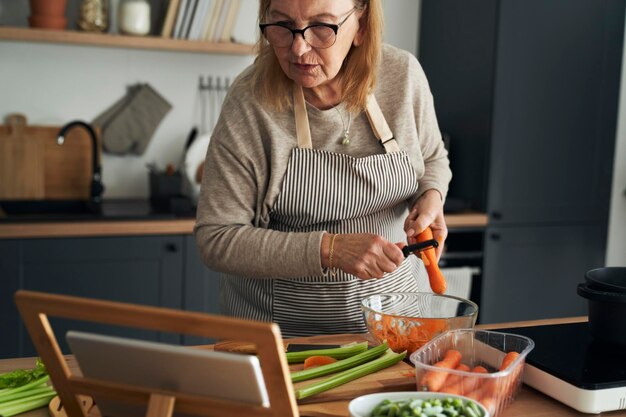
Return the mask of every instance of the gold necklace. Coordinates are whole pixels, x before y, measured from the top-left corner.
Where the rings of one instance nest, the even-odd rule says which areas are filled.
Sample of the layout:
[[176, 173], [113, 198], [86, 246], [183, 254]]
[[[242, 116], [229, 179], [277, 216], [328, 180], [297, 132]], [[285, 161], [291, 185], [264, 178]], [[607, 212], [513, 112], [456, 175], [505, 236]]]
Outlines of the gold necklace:
[[348, 145], [350, 143], [349, 132], [350, 127], [351, 123], [351, 112], [348, 111], [348, 123], [346, 128], [346, 126], [342, 115], [336, 105], [334, 108], [338, 113], [341, 119], [343, 128], [343, 138], [341, 143], [344, 145]]

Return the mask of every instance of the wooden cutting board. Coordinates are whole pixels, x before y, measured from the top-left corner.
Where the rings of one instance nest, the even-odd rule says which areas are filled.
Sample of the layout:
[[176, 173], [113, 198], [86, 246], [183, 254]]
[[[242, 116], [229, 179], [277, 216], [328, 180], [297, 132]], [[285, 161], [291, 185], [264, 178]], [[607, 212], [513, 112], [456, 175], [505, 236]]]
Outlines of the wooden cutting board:
[[15, 114], [7, 116], [6, 125], [0, 125], [0, 200], [89, 200], [92, 174], [92, 143], [87, 131], [79, 127], [69, 130], [64, 145], [58, 145], [56, 141], [61, 126], [29, 126], [24, 115]]
[[[379, 392], [400, 391], [416, 391], [415, 371], [413, 366], [402, 361], [393, 366], [316, 395], [298, 402], [301, 406], [301, 411], [309, 409], [305, 404], [317, 404], [310, 409], [319, 410], [323, 408], [319, 403], [329, 403], [329, 407], [334, 408], [338, 406], [330, 403], [341, 401], [351, 400], [361, 395]], [[341, 345], [352, 342], [372, 341], [365, 335], [330, 335], [306, 337], [302, 337], [285, 340], [286, 347], [289, 343], [307, 344], [337, 344]], [[234, 342], [221, 342], [214, 346], [215, 350], [245, 353], [254, 352], [254, 347], [249, 344]], [[293, 384], [295, 389], [317, 381], [314, 379]], [[302, 369], [302, 364], [296, 364], [289, 366], [293, 370]], [[345, 407], [345, 404], [339, 406]]]

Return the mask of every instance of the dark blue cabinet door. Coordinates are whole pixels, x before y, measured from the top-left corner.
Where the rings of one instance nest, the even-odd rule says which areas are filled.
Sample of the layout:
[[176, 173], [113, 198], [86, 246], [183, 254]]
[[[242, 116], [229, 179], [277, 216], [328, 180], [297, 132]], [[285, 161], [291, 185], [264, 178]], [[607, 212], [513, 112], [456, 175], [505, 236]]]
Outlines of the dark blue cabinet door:
[[587, 315], [586, 300], [577, 295], [577, 284], [584, 281], [584, 272], [590, 269], [602, 266], [604, 262], [604, 245], [597, 243], [606, 233], [601, 226], [591, 225], [579, 225], [551, 226], [546, 225], [535, 227], [489, 227], [486, 233], [484, 269], [479, 317], [481, 323], [492, 323]]
[[[183, 308], [187, 310], [215, 314], [219, 314], [218, 296], [219, 294], [219, 274], [207, 268], [202, 262], [199, 251], [193, 236], [185, 236], [185, 272], [184, 303]], [[184, 344], [191, 345], [208, 344], [214, 340], [191, 336], [184, 336]]]
[[549, 1], [531, 1], [503, 0], [499, 3], [499, 24], [495, 68], [488, 207], [491, 225], [508, 225], [524, 223], [606, 222], [608, 217], [624, 34], [624, 1], [553, 0]]
[[[2, 286], [12, 294], [17, 288], [133, 303], [182, 309], [184, 238], [180, 236], [153, 236], [148, 237], [118, 237], [31, 239], [3, 242], [18, 259], [18, 267], [11, 266], [11, 260], [5, 261], [9, 266], [8, 280], [2, 279]], [[89, 323], [52, 319], [52, 324], [62, 348], [67, 352], [64, 336], [68, 329], [86, 330], [174, 343], [180, 343], [180, 335], [162, 334], [152, 331], [100, 325]], [[19, 325], [13, 348], [3, 346], [2, 357], [27, 356], [36, 354], [24, 327]], [[11, 298], [3, 289], [3, 300]]]
[[19, 289], [20, 267], [20, 245], [18, 240], [0, 240], [0, 359], [16, 357], [19, 355], [20, 322], [17, 310], [13, 301], [13, 294]]

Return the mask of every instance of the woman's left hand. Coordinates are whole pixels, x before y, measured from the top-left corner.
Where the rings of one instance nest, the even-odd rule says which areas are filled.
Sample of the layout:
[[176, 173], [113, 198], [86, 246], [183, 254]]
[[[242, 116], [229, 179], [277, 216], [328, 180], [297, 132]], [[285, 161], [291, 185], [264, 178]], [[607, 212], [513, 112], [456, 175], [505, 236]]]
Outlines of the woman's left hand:
[[440, 243], [436, 250], [437, 260], [440, 259], [443, 249], [443, 245], [448, 233], [443, 211], [443, 201], [440, 193], [434, 189], [428, 190], [417, 200], [406, 219], [404, 225], [404, 229], [407, 235], [409, 244], [416, 243], [417, 235], [430, 226], [433, 233], [433, 237]]

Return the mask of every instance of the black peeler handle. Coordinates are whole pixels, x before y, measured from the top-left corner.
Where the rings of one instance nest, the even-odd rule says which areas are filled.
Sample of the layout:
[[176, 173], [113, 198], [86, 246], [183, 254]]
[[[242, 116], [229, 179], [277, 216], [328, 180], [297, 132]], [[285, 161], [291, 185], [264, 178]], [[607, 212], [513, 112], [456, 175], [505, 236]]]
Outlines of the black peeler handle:
[[402, 248], [403, 253], [406, 259], [411, 253], [418, 252], [431, 248], [436, 248], [440, 245], [436, 239], [432, 239], [428, 240], [414, 244], [408, 245]]

